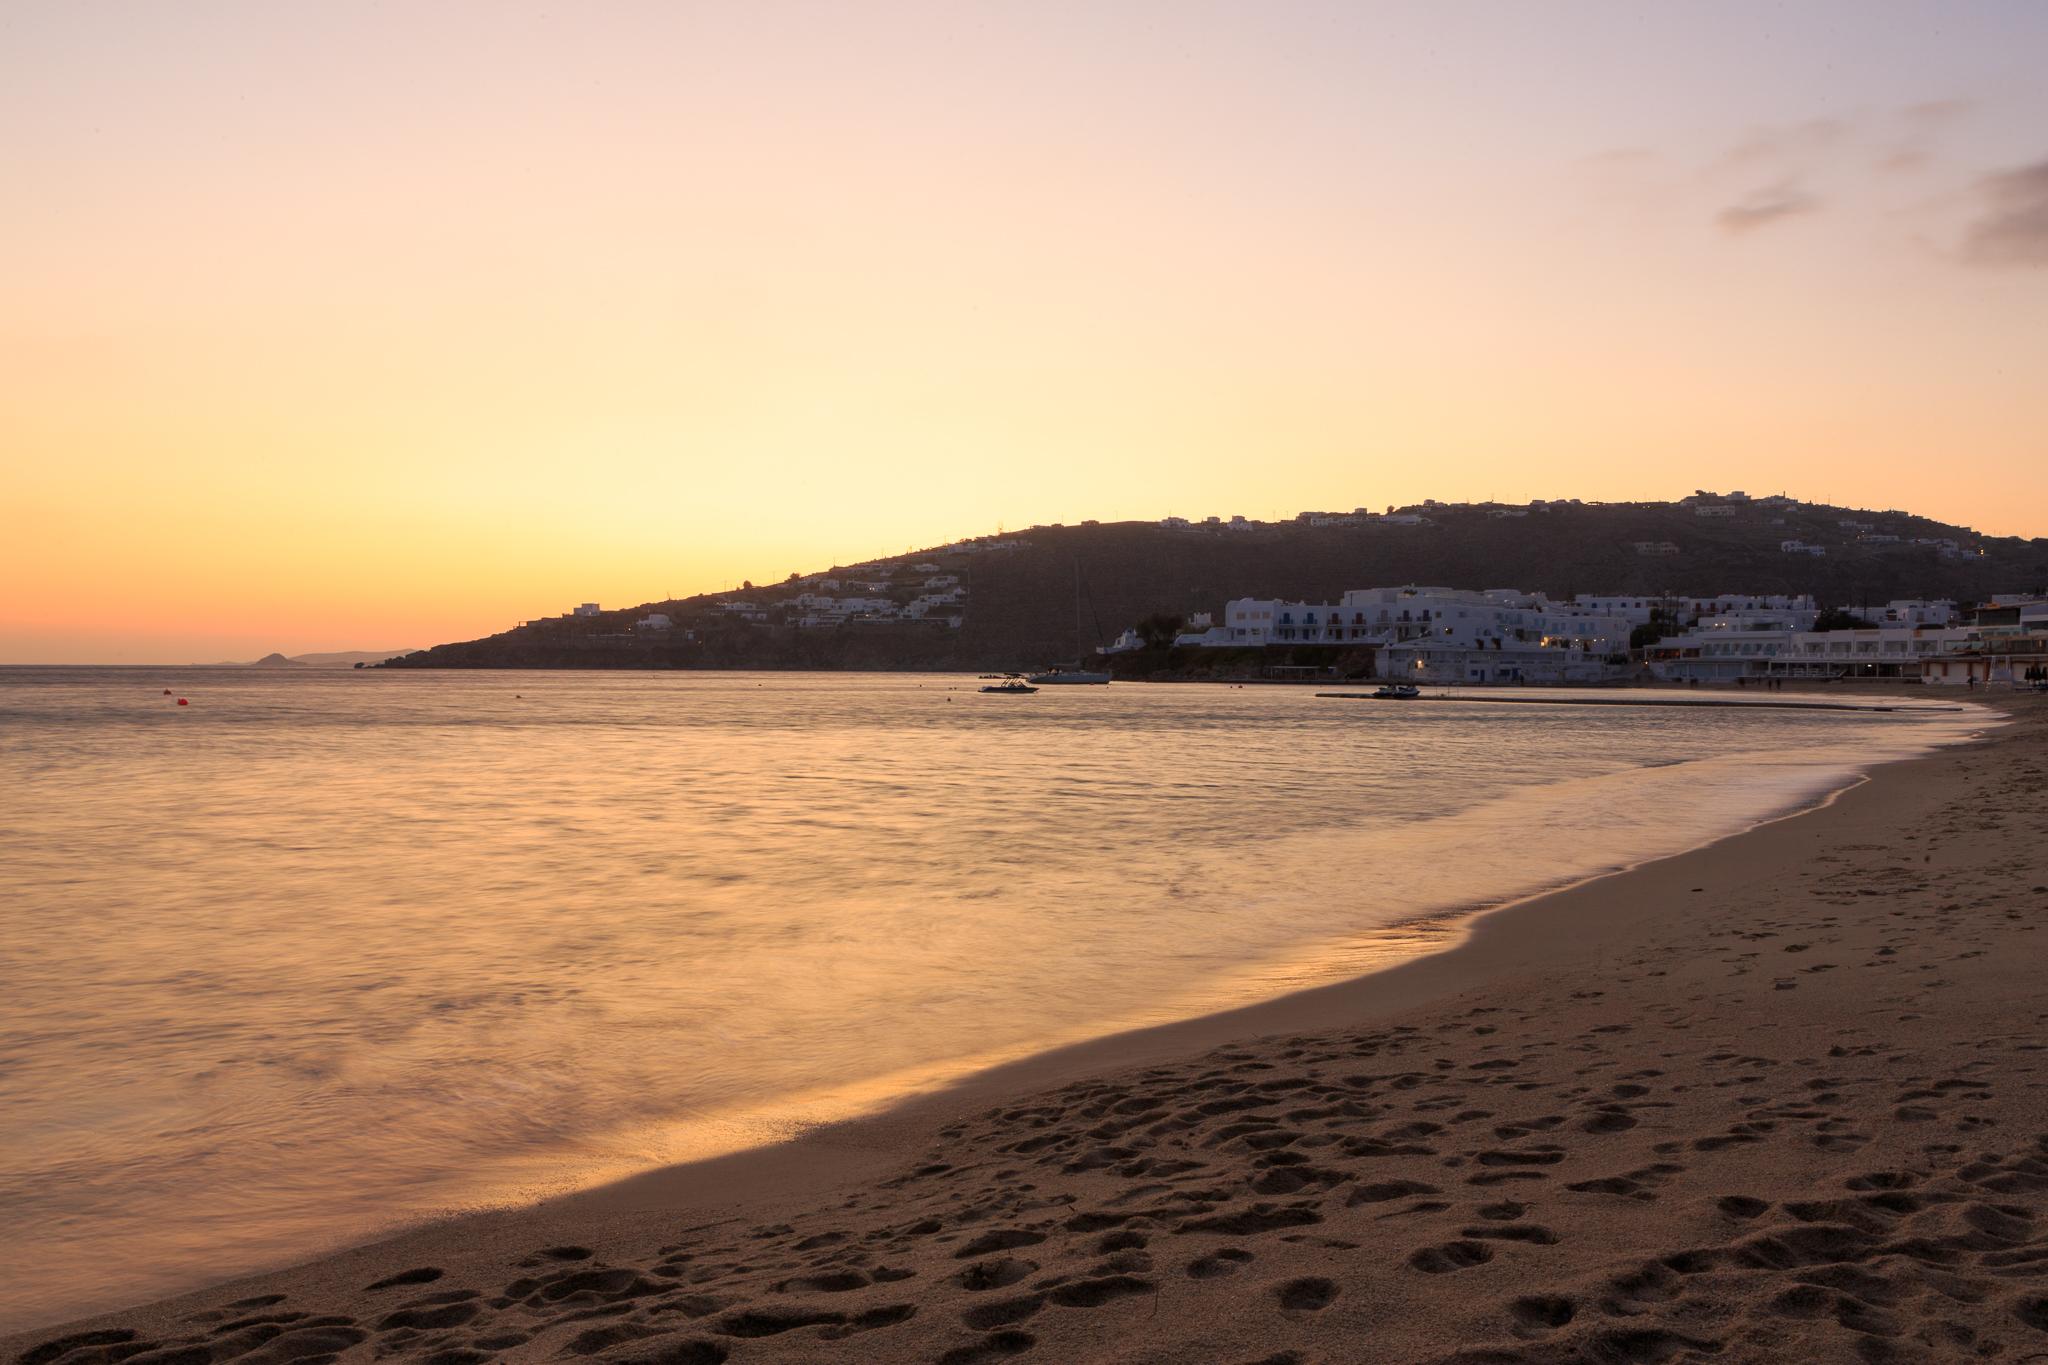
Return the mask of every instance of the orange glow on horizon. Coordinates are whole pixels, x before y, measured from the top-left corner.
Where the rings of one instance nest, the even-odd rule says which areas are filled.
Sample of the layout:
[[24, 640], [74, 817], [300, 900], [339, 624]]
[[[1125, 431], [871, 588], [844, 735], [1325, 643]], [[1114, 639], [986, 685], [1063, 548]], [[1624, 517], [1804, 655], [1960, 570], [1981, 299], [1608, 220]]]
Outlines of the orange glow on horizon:
[[[1027, 524], [1493, 498], [1675, 499], [1699, 485], [1915, 511], [2001, 534], [2037, 534], [2048, 497], [2048, 269], [1967, 259], [1985, 176], [2048, 156], [2048, 95], [2015, 60], [2030, 36], [1908, 12], [1838, 33], [1821, 6], [1776, 28], [1587, 3], [1566, 26], [1530, 14], [1296, 4], [1267, 12], [1152, 7], [673, 7], [624, 1], [560, 15], [465, 4], [291, 12], [240, 2], [106, 16], [54, 5], [13, 20], [0, 67], [0, 155], [10, 192], [0, 309], [0, 661], [198, 661], [317, 650], [421, 646], [493, 632], [587, 599], [627, 606]], [[1826, 38], [1828, 73], [1774, 53]], [[1810, 188], [1759, 209], [1753, 192], [1781, 182]], [[1740, 95], [1713, 76], [1740, 61], [1754, 80]]]

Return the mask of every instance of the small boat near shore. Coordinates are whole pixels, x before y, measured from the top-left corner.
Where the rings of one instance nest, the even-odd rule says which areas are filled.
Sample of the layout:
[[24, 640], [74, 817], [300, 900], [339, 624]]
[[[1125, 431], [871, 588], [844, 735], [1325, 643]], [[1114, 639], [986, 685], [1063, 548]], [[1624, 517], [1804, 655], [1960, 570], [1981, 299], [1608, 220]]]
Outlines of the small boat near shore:
[[1010, 674], [1005, 681], [980, 687], [978, 691], [983, 694], [1004, 695], [1025, 695], [1034, 694], [1038, 689], [1019, 676]]
[[1371, 694], [1374, 699], [1416, 699], [1420, 697], [1420, 689], [1415, 685], [1403, 683], [1392, 683], [1381, 687]]

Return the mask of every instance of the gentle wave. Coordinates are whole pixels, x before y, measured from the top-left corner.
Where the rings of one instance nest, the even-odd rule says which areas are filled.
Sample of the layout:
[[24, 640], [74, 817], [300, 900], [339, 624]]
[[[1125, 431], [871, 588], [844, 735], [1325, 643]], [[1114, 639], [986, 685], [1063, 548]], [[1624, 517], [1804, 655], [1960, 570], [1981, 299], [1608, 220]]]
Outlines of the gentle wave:
[[1918, 752], [1982, 726], [1983, 716], [1319, 702], [1308, 690], [1114, 686], [985, 699], [968, 679], [929, 676], [256, 673], [250, 671], [0, 670], [0, 774], [19, 814], [1, 834], [10, 945], [0, 969], [0, 1207], [15, 1235], [0, 1256], [0, 1321], [51, 1320], [312, 1252], [451, 1209], [517, 1200], [779, 1135], [795, 1124], [861, 1111], [995, 1060], [1338, 979], [1444, 942], [1443, 917], [1692, 847], [1817, 798], [1871, 763]]

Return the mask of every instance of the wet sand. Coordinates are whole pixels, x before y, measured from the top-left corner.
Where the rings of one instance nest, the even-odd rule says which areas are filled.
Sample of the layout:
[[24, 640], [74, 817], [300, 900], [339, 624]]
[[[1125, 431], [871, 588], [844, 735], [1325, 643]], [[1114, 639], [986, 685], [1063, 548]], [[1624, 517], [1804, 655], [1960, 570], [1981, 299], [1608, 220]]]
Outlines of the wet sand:
[[647, 1362], [863, 1361], [1568, 1362], [2048, 1360], [2048, 943], [2048, 703], [1971, 697], [2008, 707], [2017, 719], [1978, 744], [1888, 766], [1820, 810], [1481, 918], [1462, 947], [1353, 982], [1035, 1057], [871, 1118], [814, 1131], [781, 1146], [665, 1171], [521, 1211], [478, 1215], [181, 1298], [6, 1340], [0, 1356], [26, 1365], [425, 1358], [447, 1365], [576, 1357]]

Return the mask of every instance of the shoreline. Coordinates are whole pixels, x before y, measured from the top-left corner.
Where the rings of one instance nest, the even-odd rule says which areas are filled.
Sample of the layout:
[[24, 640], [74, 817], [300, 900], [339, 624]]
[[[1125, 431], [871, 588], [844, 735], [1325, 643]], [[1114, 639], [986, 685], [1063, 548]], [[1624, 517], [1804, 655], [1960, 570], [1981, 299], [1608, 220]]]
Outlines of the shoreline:
[[1760, 699], [1750, 701], [1737, 696], [1719, 697], [1574, 697], [1453, 695], [1445, 692], [1423, 693], [1407, 698], [1379, 698], [1370, 692], [1329, 692], [1316, 694], [1318, 700], [1415, 700], [1485, 704], [1733, 709], [1762, 709], [1884, 713], [1960, 713], [1965, 708], [1959, 704], [1860, 705], [1848, 702], [1805, 701]]
[[[1089, 1040], [1001, 1064], [873, 1114], [808, 1130], [785, 1142], [653, 1171], [525, 1207], [460, 1215], [326, 1255], [297, 1266], [249, 1275], [152, 1304], [81, 1318], [69, 1327], [170, 1332], [179, 1316], [281, 1291], [293, 1299], [356, 1299], [377, 1271], [430, 1261], [452, 1279], [476, 1280], [519, 1260], [517, 1252], [551, 1241], [603, 1245], [608, 1258], [674, 1234], [677, 1220], [713, 1226], [813, 1207], [829, 1196], [865, 1191], [992, 1105], [1017, 1103], [1051, 1089], [1185, 1061], [1206, 1049], [1248, 1046], [1285, 1034], [1358, 1028], [1500, 989], [1511, 979], [1572, 966], [1588, 952], [1612, 951], [1660, 922], [1640, 909], [1744, 880], [1747, 867], [1772, 865], [1880, 806], [1928, 804], [1917, 778], [1997, 745], [2006, 727], [1919, 757], [1879, 763], [1846, 786], [1696, 848], [1456, 916], [1457, 941], [1420, 957], [1339, 982], [1222, 1012]], [[2, 1342], [10, 1351], [70, 1329], [54, 1325], [15, 1331]], [[2023, 702], [1986, 709], [2025, 715]]]

